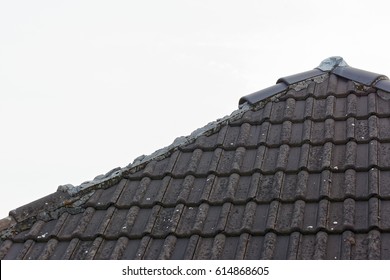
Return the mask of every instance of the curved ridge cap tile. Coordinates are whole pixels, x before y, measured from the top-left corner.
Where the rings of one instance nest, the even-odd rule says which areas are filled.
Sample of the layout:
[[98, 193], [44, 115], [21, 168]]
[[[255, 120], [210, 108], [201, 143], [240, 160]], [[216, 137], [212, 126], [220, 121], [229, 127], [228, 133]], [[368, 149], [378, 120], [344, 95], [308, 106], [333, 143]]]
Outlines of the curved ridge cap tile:
[[384, 79], [379, 81], [373, 85], [378, 89], [388, 92], [390, 92], [390, 80], [388, 79]]
[[287, 90], [288, 86], [284, 83], [277, 83], [277, 84], [259, 91], [253, 93], [245, 96], [241, 97], [239, 101], [239, 105], [241, 105], [247, 102], [252, 105], [267, 98]]
[[312, 70], [311, 70], [303, 72], [288, 76], [280, 78], [277, 81], [277, 83], [281, 83], [282, 82], [288, 85], [294, 84], [300, 82], [317, 76], [322, 75], [327, 72], [322, 71], [319, 69], [314, 69]]
[[36, 217], [43, 212], [49, 212], [54, 211], [63, 206], [68, 199], [71, 199], [69, 194], [57, 191], [57, 192], [53, 193], [23, 206], [17, 208], [9, 212], [9, 216], [13, 217], [17, 222], [21, 222], [26, 220], [30, 218]]
[[331, 72], [339, 76], [368, 86], [372, 86], [374, 83], [380, 79], [389, 79], [384, 75], [380, 74], [363, 70], [357, 68], [349, 67], [342, 67], [338, 66], [333, 70]]

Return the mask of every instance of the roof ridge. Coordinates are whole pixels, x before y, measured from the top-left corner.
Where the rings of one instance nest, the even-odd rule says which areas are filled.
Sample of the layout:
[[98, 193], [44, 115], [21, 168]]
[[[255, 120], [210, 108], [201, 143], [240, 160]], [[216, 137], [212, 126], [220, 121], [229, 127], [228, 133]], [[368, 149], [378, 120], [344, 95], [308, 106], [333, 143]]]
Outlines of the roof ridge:
[[239, 107], [246, 103], [254, 104], [271, 96], [288, 90], [294, 84], [308, 80], [316, 82], [316, 78], [321, 76], [328, 75], [331, 73], [343, 78], [362, 84], [365, 86], [372, 87], [390, 93], [390, 81], [388, 77], [384, 75], [352, 67], [349, 66], [341, 56], [333, 56], [322, 61], [319, 66], [311, 70], [284, 77], [278, 79], [275, 85], [253, 93], [240, 98], [239, 103]]
[[85, 190], [94, 185], [104, 183], [117, 177], [138, 171], [151, 161], [154, 160], [161, 160], [169, 156], [179, 148], [194, 142], [198, 137], [211, 134], [218, 131], [222, 125], [232, 122], [240, 118], [244, 113], [252, 108], [253, 106], [245, 105], [229, 114], [206, 125], [193, 131], [190, 135], [177, 137], [173, 142], [173, 143], [163, 148], [157, 150], [149, 155], [142, 155], [134, 159], [132, 163], [123, 168], [119, 167], [115, 168], [103, 175], [98, 175], [93, 180], [85, 182], [77, 186], [74, 186], [70, 184], [62, 185], [58, 187], [57, 191], [65, 192], [72, 196], [81, 192], [85, 193]]

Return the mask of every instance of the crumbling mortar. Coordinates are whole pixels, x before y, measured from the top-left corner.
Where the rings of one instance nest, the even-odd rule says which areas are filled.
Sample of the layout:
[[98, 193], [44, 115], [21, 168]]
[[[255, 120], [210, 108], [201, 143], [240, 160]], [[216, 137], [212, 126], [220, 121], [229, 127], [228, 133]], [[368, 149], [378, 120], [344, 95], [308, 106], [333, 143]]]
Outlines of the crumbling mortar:
[[326, 73], [325, 74], [314, 77], [310, 79], [306, 80], [290, 85], [289, 84], [289, 89], [292, 89], [296, 91], [297, 92], [301, 90], [306, 89], [312, 82], [317, 83], [315, 84], [321, 83], [329, 77], [329, 75], [330, 74]]
[[371, 86], [374, 87], [375, 87], [375, 86], [379, 81], [384, 80], [388, 80], [390, 79], [386, 76], [382, 75], [380, 76], [375, 80], [372, 82]]
[[9, 227], [0, 232], [0, 236], [2, 240], [12, 237], [19, 233], [30, 229], [37, 221], [41, 220], [47, 222], [54, 219], [58, 219], [62, 214], [66, 212], [70, 214], [76, 214], [81, 213], [85, 211], [83, 204], [96, 192], [93, 190], [85, 194], [81, 193], [79, 195], [63, 201], [60, 205], [53, 206], [49, 208], [43, 210], [34, 215], [22, 220], [17, 221], [14, 217], [10, 217], [15, 221]]

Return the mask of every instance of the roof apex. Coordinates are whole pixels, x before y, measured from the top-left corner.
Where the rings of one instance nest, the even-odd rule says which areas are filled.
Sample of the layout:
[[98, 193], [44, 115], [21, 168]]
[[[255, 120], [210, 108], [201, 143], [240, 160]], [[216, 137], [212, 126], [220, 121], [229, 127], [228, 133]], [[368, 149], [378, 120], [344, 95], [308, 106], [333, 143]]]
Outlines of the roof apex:
[[318, 69], [324, 71], [331, 71], [335, 69], [337, 67], [344, 67], [348, 66], [348, 65], [344, 59], [340, 56], [333, 56], [323, 60], [317, 68]]

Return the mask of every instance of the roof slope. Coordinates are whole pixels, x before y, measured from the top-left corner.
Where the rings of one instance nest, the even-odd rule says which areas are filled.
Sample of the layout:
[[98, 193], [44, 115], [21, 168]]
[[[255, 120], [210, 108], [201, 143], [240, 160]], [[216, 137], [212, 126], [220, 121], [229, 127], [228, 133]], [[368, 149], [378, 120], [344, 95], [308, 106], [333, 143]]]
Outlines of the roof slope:
[[1, 240], [0, 247], [0, 259], [390, 259], [390, 142], [390, 82], [385, 76], [349, 67], [339, 56], [325, 60], [317, 69], [279, 79], [276, 85], [240, 99], [240, 109], [233, 114], [203, 128], [148, 157], [141, 157], [128, 167], [114, 170], [78, 187], [62, 186], [53, 194], [12, 211], [9, 217], [0, 221]]

